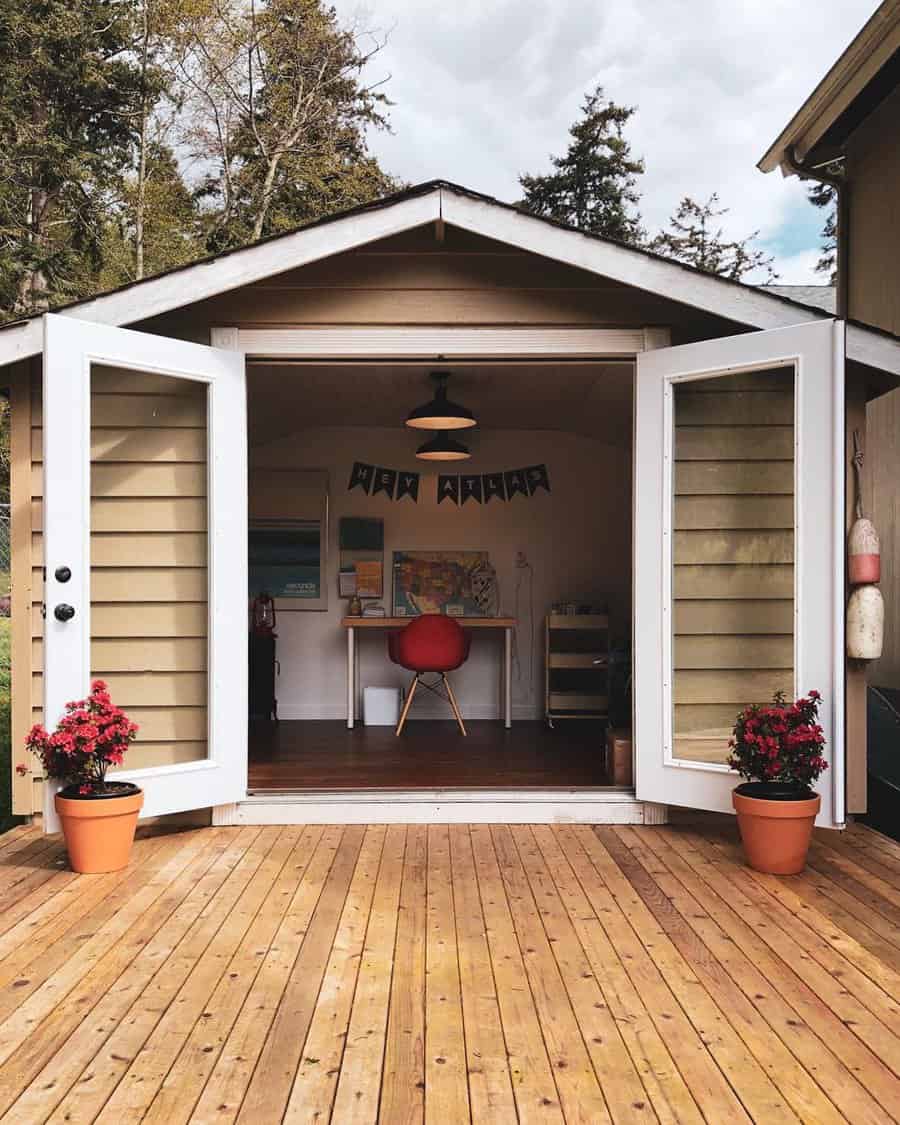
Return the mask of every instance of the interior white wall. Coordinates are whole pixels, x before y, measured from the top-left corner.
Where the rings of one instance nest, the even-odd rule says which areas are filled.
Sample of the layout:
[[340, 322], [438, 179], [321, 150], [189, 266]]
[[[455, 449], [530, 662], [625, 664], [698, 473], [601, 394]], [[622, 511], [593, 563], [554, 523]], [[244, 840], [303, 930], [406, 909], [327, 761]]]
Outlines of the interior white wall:
[[[472, 459], [459, 465], [460, 471], [489, 472], [546, 462], [553, 492], [483, 505], [471, 501], [459, 508], [448, 502], [436, 504], [436, 475], [414, 457], [417, 435], [401, 428], [346, 427], [305, 430], [251, 450], [251, 468], [326, 468], [330, 482], [327, 611], [279, 612], [277, 625], [280, 672], [277, 687], [280, 716], [285, 719], [335, 719], [345, 716], [346, 636], [339, 624], [347, 605], [337, 594], [338, 524], [342, 516], [382, 517], [385, 531], [385, 608], [391, 613], [391, 552], [401, 549], [486, 549], [499, 577], [502, 613], [519, 616], [513, 686], [513, 718], [542, 717], [544, 692], [543, 619], [551, 604], [558, 600], [607, 601], [610, 607], [614, 638], [630, 636], [631, 564], [631, 451], [572, 434], [549, 431], [490, 431], [471, 435]], [[473, 719], [498, 716], [502, 632], [475, 636], [469, 662], [453, 676], [463, 715]], [[346, 491], [353, 461], [423, 472], [418, 503]], [[388, 661], [383, 631], [361, 636], [360, 685], [401, 686], [409, 675]], [[452, 717], [438, 701], [417, 699], [411, 717]], [[522, 550], [533, 567], [533, 622], [531, 618], [527, 575], [515, 567], [516, 552]], [[523, 578], [517, 605], [516, 578]]]

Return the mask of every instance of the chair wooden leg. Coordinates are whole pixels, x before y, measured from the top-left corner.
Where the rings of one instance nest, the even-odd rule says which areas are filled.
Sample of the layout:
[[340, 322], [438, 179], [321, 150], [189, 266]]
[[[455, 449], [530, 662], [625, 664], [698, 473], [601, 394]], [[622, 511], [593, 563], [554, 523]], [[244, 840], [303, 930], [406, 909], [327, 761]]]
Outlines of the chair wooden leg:
[[415, 675], [412, 680], [408, 694], [395, 732], [395, 736], [399, 736], [402, 732], [418, 685], [418, 675]]
[[448, 695], [449, 700], [463, 737], [467, 736], [467, 732], [463, 720], [461, 713], [458, 706], [448, 678], [445, 673], [441, 675]]

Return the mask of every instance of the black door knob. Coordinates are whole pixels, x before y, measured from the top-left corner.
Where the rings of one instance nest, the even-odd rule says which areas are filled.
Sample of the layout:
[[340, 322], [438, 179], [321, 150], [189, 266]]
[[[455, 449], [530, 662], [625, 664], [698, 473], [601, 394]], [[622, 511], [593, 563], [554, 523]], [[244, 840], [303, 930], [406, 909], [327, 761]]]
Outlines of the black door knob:
[[64, 603], [57, 605], [54, 609], [54, 617], [61, 622], [66, 622], [72, 619], [75, 615], [75, 609], [70, 605]]
[[72, 574], [71, 569], [67, 566], [59, 566], [54, 572], [56, 580], [61, 583], [67, 583], [71, 578]]

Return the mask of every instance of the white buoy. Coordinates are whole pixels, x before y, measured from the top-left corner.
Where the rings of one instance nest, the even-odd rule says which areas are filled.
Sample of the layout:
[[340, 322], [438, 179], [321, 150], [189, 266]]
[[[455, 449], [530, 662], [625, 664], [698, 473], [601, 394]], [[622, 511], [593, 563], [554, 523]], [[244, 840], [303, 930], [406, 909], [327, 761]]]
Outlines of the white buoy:
[[847, 634], [847, 655], [852, 658], [866, 660], [876, 660], [882, 655], [884, 624], [884, 602], [880, 591], [874, 584], [857, 587], [852, 593], [848, 603], [846, 628]]

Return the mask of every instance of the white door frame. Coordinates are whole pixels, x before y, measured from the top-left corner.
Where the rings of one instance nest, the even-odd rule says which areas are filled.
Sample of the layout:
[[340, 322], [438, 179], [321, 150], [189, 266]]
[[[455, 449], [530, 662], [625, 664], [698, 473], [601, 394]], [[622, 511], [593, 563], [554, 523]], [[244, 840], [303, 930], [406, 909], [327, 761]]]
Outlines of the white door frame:
[[[91, 457], [90, 400], [92, 365], [102, 363], [139, 372], [166, 375], [204, 383], [207, 387], [208, 559], [208, 758], [197, 762], [117, 771], [116, 778], [140, 784], [145, 793], [143, 817], [232, 802], [247, 792], [247, 702], [246, 621], [247, 443], [245, 369], [243, 354], [47, 313], [44, 320], [43, 381], [44, 563], [44, 723], [53, 727], [68, 701], [88, 691], [91, 667], [90, 468]], [[44, 823], [46, 832], [58, 828], [53, 801], [56, 786], [44, 784]], [[61, 603], [72, 605], [76, 615], [69, 621], [56, 620], [53, 609]], [[72, 570], [69, 581], [57, 579], [56, 569], [64, 566]]]
[[845, 819], [844, 630], [844, 324], [838, 321], [820, 321], [652, 351], [638, 357], [635, 399], [635, 638], [634, 669], [636, 793], [639, 799], [731, 812], [730, 791], [739, 779], [726, 765], [697, 763], [673, 757], [672, 568], [674, 448], [673, 387], [679, 383], [742, 371], [791, 365], [795, 369], [794, 612], [794, 674], [796, 695], [816, 688], [824, 694], [821, 721], [826, 733], [829, 769], [818, 785], [823, 800], [819, 824], [842, 825]]

